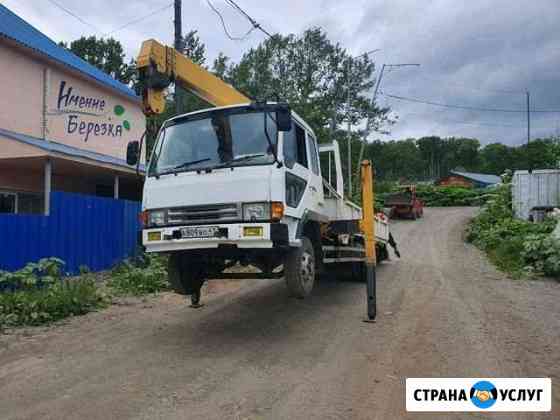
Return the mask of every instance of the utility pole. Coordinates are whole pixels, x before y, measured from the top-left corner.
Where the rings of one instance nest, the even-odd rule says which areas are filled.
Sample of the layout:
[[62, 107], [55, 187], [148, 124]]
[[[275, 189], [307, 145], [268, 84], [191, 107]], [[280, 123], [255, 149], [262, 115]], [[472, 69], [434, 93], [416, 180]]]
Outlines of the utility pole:
[[529, 149], [530, 139], [530, 93], [528, 89], [526, 92], [526, 96], [527, 118], [527, 143], [528, 165], [528, 172], [531, 173], [533, 168], [532, 169], [532, 164], [531, 153]]
[[350, 78], [351, 62], [349, 58], [347, 69], [347, 79], [348, 84], [347, 101], [348, 122], [347, 125], [347, 163], [348, 169], [348, 198], [351, 199], [352, 189], [352, 170], [351, 147], [351, 121], [350, 116], [351, 104], [350, 106], [351, 96]]
[[[182, 0], [174, 0], [174, 48], [178, 51], [182, 52]], [[176, 114], [182, 113], [182, 99], [181, 90], [179, 86], [175, 83], [175, 104]]]
[[530, 92], [528, 91], [526, 91], [526, 96], [527, 116], [527, 144], [529, 144], [530, 140]]
[[[352, 139], [351, 132], [351, 121], [350, 117], [351, 105], [350, 103], [352, 98], [350, 84], [350, 77], [352, 61], [349, 57], [347, 69], [348, 79], [348, 86], [347, 99], [348, 113], [347, 136], [348, 143], [347, 148], [347, 155], [348, 177], [348, 196], [351, 200], [352, 188], [352, 164], [351, 143]], [[379, 49], [375, 49], [364, 53], [363, 56], [367, 56], [381, 50]], [[360, 161], [358, 164], [358, 172], [360, 169]]]
[[[397, 67], [405, 67], [410, 66], [419, 67], [421, 64], [413, 63], [403, 63], [401, 64], [383, 64], [378, 78], [377, 79], [371, 101], [372, 107], [375, 103], [376, 99], [381, 83], [384, 73], [385, 69], [388, 68], [389, 69]], [[371, 115], [368, 115], [366, 123], [366, 127], [364, 135], [360, 148], [358, 168], [359, 171], [359, 166], [363, 158], [363, 155], [365, 150], [365, 146], [367, 142], [367, 137], [369, 136], [370, 132]]]

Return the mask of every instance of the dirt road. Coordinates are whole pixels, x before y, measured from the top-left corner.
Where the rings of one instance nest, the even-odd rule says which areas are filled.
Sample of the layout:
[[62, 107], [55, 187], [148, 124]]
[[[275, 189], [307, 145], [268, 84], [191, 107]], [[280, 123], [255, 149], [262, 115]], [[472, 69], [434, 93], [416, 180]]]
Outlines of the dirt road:
[[322, 282], [311, 299], [300, 301], [287, 298], [282, 280], [233, 282], [230, 290], [210, 298], [203, 310], [191, 310], [180, 297], [168, 294], [74, 319], [65, 325], [0, 338], [0, 419], [310, 419], [487, 418], [491, 415], [455, 414], [444, 415], [406, 413], [404, 406], [404, 377], [553, 377], [553, 413], [495, 416], [510, 419], [560, 418], [560, 283], [545, 281], [512, 281], [497, 273], [477, 250], [462, 241], [463, 224], [476, 212], [473, 208], [427, 209], [424, 220], [398, 223], [393, 227], [401, 248], [402, 259], [385, 263], [378, 268], [379, 317], [376, 324], [363, 323], [365, 297], [363, 284], [333, 281]]

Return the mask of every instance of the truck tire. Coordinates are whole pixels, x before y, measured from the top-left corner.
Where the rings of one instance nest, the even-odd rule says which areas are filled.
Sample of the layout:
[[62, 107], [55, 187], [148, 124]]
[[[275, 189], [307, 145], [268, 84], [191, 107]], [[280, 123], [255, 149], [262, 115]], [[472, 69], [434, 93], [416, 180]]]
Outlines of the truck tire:
[[291, 249], [286, 257], [285, 264], [285, 279], [289, 294], [294, 297], [303, 298], [309, 295], [312, 291], [315, 279], [315, 255], [313, 246], [309, 238], [302, 236], [302, 247]]
[[179, 253], [172, 253], [168, 260], [168, 280], [173, 291], [181, 295], [191, 295], [193, 292], [198, 291], [204, 282], [204, 269], [202, 265], [195, 262], [189, 264], [189, 259], [186, 255]]

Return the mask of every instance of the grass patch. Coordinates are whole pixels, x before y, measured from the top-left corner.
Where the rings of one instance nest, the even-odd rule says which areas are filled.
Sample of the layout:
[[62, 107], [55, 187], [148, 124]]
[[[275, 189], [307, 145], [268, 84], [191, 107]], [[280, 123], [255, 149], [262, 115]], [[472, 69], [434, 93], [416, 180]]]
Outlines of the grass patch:
[[167, 279], [167, 259], [161, 256], [146, 254], [138, 259], [124, 262], [115, 268], [111, 273], [111, 277], [107, 284], [110, 290], [117, 295], [140, 295], [154, 293], [169, 289], [169, 285]]
[[0, 285], [2, 289], [0, 293], [0, 330], [8, 327], [45, 324], [71, 316], [83, 314], [107, 305], [108, 301], [107, 297], [98, 289], [92, 276], [87, 274], [77, 278], [62, 278], [62, 272], [63, 262], [57, 258], [41, 259], [38, 263], [31, 263], [22, 269], [14, 273], [0, 272]]

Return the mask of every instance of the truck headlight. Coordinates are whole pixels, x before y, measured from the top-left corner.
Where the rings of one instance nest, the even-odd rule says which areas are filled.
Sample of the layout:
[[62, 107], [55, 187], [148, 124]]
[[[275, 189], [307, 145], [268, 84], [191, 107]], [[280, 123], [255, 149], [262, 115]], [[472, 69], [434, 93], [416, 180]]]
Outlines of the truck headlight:
[[263, 203], [253, 203], [243, 204], [243, 219], [246, 221], [257, 221], [270, 220], [270, 203], [261, 202]]
[[166, 212], [163, 210], [158, 210], [156, 211], [149, 211], [148, 224], [150, 226], [160, 226], [165, 225], [166, 221]]

